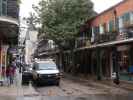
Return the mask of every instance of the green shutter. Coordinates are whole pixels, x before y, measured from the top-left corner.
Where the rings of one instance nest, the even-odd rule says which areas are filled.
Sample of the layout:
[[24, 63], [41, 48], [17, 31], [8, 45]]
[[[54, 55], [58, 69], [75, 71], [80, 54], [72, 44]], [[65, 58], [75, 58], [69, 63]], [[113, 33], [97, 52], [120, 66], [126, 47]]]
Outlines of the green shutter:
[[7, 0], [3, 0], [2, 3], [2, 15], [7, 15]]
[[109, 23], [109, 31], [112, 32], [113, 30], [113, 23], [112, 19]]

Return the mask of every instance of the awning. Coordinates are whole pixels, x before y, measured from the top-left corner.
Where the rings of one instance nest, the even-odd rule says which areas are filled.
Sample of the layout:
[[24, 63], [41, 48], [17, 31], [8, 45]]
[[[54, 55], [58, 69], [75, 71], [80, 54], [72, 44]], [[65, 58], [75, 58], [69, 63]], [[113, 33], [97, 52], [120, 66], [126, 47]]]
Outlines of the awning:
[[19, 21], [17, 19], [8, 17], [0, 16], [0, 38], [3, 42], [8, 43], [13, 43], [14, 44], [15, 43], [16, 44], [18, 40], [19, 26]]

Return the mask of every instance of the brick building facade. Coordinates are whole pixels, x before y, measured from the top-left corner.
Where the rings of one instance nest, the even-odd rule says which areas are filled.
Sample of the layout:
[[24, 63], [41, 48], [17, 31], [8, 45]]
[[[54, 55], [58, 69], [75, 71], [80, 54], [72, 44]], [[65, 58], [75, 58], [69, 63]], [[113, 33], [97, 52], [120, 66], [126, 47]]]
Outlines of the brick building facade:
[[69, 72], [73, 70], [79, 73], [83, 73], [95, 76], [99, 79], [104, 78], [102, 79], [107, 78], [111, 79], [113, 78], [115, 74], [117, 74], [121, 80], [128, 80], [128, 81], [132, 80], [131, 75], [130, 69], [133, 64], [133, 53], [131, 52], [133, 47], [132, 43], [133, 41], [133, 0], [124, 0], [99, 14], [90, 20], [88, 22], [87, 28], [82, 32], [80, 33], [82, 34], [86, 34], [85, 31], [89, 32], [88, 34], [91, 34], [89, 38], [91, 38], [90, 43], [89, 45], [82, 45], [82, 47], [79, 47], [75, 49], [75, 66], [79, 66], [78, 67], [67, 69], [67, 68], [70, 64], [71, 60], [71, 56], [69, 53], [65, 53], [65, 70]]

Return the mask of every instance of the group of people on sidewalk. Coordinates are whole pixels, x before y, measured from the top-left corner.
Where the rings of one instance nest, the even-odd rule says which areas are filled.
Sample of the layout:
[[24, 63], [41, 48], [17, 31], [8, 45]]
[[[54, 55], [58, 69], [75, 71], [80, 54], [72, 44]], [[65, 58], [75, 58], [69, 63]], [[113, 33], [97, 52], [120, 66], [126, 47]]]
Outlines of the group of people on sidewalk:
[[4, 83], [9, 86], [13, 84], [14, 82], [14, 78], [15, 80], [17, 66], [15, 61], [11, 61], [13, 62], [5, 68], [6, 67], [2, 66], [1, 76], [3, 80], [2, 86]]

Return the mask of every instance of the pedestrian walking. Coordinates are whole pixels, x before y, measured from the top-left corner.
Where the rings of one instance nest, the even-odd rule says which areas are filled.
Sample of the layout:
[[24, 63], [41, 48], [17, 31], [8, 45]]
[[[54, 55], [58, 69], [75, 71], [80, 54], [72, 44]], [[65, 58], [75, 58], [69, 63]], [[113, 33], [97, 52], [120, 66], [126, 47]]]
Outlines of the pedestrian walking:
[[13, 84], [15, 73], [15, 68], [12, 66], [8, 66], [6, 69], [6, 75], [7, 83], [8, 87], [9, 85]]
[[11, 66], [10, 69], [10, 84], [13, 84], [15, 73], [15, 68]]
[[11, 84], [10, 81], [10, 74], [11, 76], [10, 71], [10, 67], [9, 65], [6, 69], [6, 75], [7, 85], [9, 86]]

